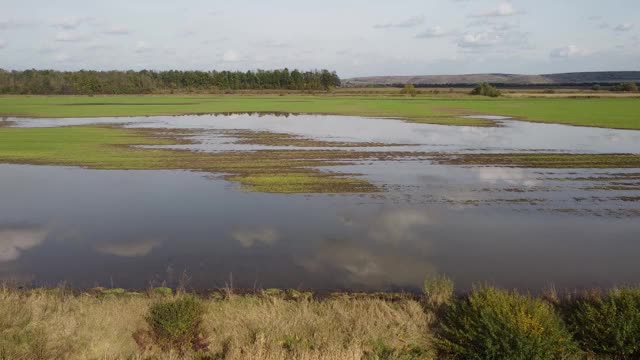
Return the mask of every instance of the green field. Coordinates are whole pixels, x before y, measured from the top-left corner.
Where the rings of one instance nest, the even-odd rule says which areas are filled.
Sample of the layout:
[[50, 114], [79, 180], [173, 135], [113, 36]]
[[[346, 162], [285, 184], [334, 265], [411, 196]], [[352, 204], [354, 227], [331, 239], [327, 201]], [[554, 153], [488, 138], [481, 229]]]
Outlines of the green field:
[[492, 125], [489, 121], [460, 118], [465, 115], [483, 114], [513, 116], [521, 120], [624, 129], [640, 129], [640, 99], [630, 98], [474, 98], [463, 95], [459, 98], [371, 96], [306, 96], [300, 95], [272, 96], [201, 95], [195, 96], [16, 96], [0, 97], [0, 116], [43, 117], [97, 117], [196, 114], [234, 112], [282, 112], [328, 114], [381, 117], [393, 117], [418, 122], [454, 125]]

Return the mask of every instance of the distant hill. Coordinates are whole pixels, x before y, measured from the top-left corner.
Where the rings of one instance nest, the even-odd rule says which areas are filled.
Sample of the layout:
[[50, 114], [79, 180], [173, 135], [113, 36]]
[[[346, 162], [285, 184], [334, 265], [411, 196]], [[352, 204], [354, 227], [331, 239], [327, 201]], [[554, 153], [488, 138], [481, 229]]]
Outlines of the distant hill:
[[476, 84], [482, 82], [487, 82], [496, 84], [517, 85], [539, 85], [601, 83], [616, 83], [630, 81], [640, 82], [640, 71], [606, 71], [604, 72], [583, 72], [548, 74], [532, 75], [491, 73], [485, 74], [445, 75], [410, 76], [382, 76], [360, 77], [352, 78], [343, 80], [343, 85], [350, 86], [392, 85], [413, 84], [417, 85], [470, 84]]

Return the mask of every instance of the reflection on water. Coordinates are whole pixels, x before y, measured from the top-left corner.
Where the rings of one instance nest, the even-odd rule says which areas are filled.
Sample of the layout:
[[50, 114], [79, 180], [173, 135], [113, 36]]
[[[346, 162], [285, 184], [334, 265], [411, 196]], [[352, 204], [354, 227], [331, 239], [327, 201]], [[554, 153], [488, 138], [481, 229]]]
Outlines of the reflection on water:
[[[473, 282], [485, 281], [505, 286], [537, 290], [551, 283], [561, 287], [604, 286], [637, 281], [640, 271], [637, 265], [639, 222], [634, 218], [590, 217], [559, 213], [535, 212], [519, 213], [509, 206], [466, 207], [453, 205], [446, 201], [413, 202], [402, 198], [404, 190], [377, 197], [243, 193], [221, 180], [213, 180], [200, 173], [167, 171], [101, 171], [72, 168], [0, 165], [0, 280], [22, 279], [32, 285], [55, 285], [64, 280], [75, 286], [86, 287], [101, 285], [139, 288], [164, 283], [175, 285], [180, 273], [187, 272], [194, 288], [223, 287], [231, 275], [236, 287], [297, 287], [323, 289], [357, 289], [362, 290], [417, 289], [427, 274], [442, 272], [454, 278], [461, 288], [469, 288]], [[451, 189], [461, 188], [475, 176], [488, 184], [508, 187], [535, 174], [519, 171], [463, 176]], [[407, 189], [417, 181], [434, 184], [434, 188], [422, 187], [423, 195], [450, 196], [440, 190], [438, 171], [417, 171], [414, 178], [404, 177]], [[490, 197], [491, 192], [475, 192], [468, 188], [469, 193]], [[539, 191], [540, 183], [531, 183], [532, 190]]]
[[10, 119], [20, 127], [47, 127], [94, 124], [125, 124], [129, 127], [144, 128], [192, 129], [201, 131], [194, 139], [199, 144], [176, 147], [207, 151], [260, 149], [273, 147], [239, 144], [233, 144], [231, 139], [219, 131], [226, 130], [250, 130], [292, 134], [320, 140], [333, 141], [372, 142], [391, 144], [410, 144], [415, 146], [395, 147], [387, 150], [452, 152], [467, 151], [501, 152], [510, 151], [558, 151], [562, 152], [639, 153], [640, 131], [607, 129], [501, 120], [501, 127], [448, 126], [411, 123], [389, 119], [320, 115], [293, 115], [288, 117], [269, 115], [232, 114], [227, 116], [203, 115], [109, 118], [31, 119]]
[[[427, 275], [438, 272], [450, 275], [462, 290], [479, 281], [537, 290], [553, 282], [560, 287], [606, 286], [637, 281], [640, 270], [637, 264], [640, 205], [639, 197], [640, 173], [637, 169], [537, 169], [449, 166], [416, 159], [397, 161], [369, 161], [325, 170], [360, 174], [386, 191], [372, 196], [283, 195], [240, 192], [234, 184], [200, 173], [173, 171], [101, 171], [72, 168], [0, 165], [0, 280], [17, 280], [36, 285], [55, 285], [65, 280], [80, 288], [100, 285], [138, 288], [165, 283], [174, 286], [179, 274], [186, 271], [194, 288], [223, 287], [231, 275], [235, 286], [374, 290], [418, 288]], [[410, 123], [394, 120], [351, 117], [295, 115], [288, 116], [235, 114], [226, 116], [193, 116], [85, 119], [10, 119], [10, 126], [37, 127], [125, 122], [128, 127], [187, 129], [199, 130], [193, 138], [197, 143], [175, 147], [207, 151], [219, 151], [276, 148], [272, 146], [236, 144], [226, 130], [248, 130], [287, 133], [321, 140], [414, 145], [384, 147], [385, 151], [543, 151], [605, 153], [615, 152], [640, 153], [640, 132], [530, 123], [501, 120], [504, 126], [495, 128], [455, 127]]]
[[5, 262], [18, 259], [23, 252], [41, 244], [46, 239], [47, 231], [38, 226], [18, 226], [17, 225], [6, 225], [0, 226], [0, 262]]

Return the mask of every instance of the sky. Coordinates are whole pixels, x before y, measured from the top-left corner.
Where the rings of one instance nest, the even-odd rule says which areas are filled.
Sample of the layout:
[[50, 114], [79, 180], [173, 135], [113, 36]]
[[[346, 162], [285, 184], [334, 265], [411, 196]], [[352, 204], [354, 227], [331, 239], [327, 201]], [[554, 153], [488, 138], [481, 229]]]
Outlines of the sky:
[[330, 0], [316, 1], [294, 0], [236, 0], [232, 1], [204, 0], [120, 0], [100, 1], [78, 0], [0, 0], [0, 68], [11, 70], [36, 69], [79, 70], [171, 69], [190, 70], [247, 70], [285, 68], [336, 70], [342, 78], [373, 75], [411, 75], [493, 73], [513, 73], [532, 74], [585, 71], [640, 70], [640, 0], [367, 0]]

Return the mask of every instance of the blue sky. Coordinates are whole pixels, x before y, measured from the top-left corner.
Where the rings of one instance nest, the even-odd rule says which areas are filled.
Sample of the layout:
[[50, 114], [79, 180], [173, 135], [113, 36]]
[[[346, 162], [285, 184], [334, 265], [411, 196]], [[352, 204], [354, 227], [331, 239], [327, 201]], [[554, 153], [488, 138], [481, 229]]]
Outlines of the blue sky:
[[609, 70], [640, 70], [640, 0], [409, 0], [399, 1], [329, 0], [319, 1], [287, 0], [253, 1], [248, 0], [222, 1], [113, 0], [109, 1], [65, 0], [0, 0], [0, 69], [46, 68], [67, 70], [88, 69], [164, 69], [239, 70], [280, 68], [284, 67], [305, 69], [324, 68], [335, 69], [342, 77], [378, 75], [456, 74], [485, 72], [538, 73]]

